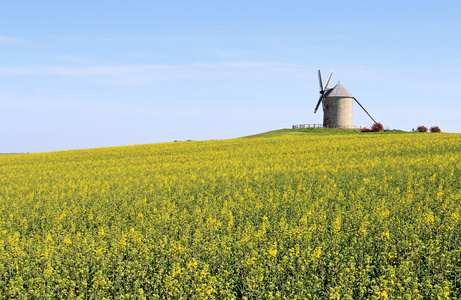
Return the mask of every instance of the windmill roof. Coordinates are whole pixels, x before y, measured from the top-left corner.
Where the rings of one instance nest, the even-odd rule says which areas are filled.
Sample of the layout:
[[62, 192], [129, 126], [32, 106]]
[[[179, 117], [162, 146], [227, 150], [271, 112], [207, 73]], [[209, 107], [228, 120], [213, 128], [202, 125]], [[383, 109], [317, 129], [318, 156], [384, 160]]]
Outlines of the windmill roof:
[[333, 97], [350, 98], [354, 98], [354, 96], [346, 89], [339, 83], [334, 87], [332, 88], [327, 90], [325, 96], [328, 97]]

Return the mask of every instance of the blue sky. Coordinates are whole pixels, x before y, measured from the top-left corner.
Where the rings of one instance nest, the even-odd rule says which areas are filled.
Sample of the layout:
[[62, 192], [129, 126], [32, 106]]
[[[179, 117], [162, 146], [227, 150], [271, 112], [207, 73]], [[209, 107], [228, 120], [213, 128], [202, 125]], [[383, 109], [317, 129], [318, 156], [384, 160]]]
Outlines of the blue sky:
[[[438, 126], [446, 132], [461, 132], [461, 35], [461, 3], [456, 1], [258, 1], [85, 1], [0, 1], [0, 152], [36, 152], [190, 140], [224, 139], [238, 137], [281, 128], [291, 128], [292, 124], [322, 123], [322, 112], [312, 115], [318, 96], [317, 69], [321, 69], [325, 78], [333, 69], [332, 86], [339, 81], [359, 100], [375, 119], [391, 129], [411, 130], [419, 125]], [[354, 111], [354, 125], [371, 126], [373, 121], [356, 105]]]

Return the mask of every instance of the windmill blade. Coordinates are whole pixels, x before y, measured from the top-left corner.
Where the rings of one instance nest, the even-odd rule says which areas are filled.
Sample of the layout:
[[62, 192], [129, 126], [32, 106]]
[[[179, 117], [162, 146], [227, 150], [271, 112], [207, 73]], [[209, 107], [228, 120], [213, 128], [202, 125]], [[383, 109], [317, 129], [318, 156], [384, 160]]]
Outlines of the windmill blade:
[[323, 85], [321, 76], [321, 72], [319, 68], [318, 73], [319, 83], [320, 89], [320, 93], [323, 93], [324, 89], [323, 90]]
[[358, 101], [356, 98], [353, 98], [359, 105], [367, 114], [373, 121], [375, 124], [377, 123], [367, 111]]
[[329, 76], [324, 89], [326, 90], [324, 91], [326, 91], [332, 75], [332, 72], [330, 72]]
[[322, 102], [323, 98], [323, 96], [321, 95], [317, 104], [314, 111], [314, 115], [315, 115], [319, 107], [321, 102]]

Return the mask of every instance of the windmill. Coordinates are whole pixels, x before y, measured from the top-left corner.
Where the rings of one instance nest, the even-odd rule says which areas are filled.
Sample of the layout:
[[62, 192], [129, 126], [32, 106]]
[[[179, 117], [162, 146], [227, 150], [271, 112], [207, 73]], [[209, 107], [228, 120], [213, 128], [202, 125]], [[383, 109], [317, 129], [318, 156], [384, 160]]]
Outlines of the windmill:
[[320, 96], [314, 111], [314, 115], [315, 115], [321, 103], [324, 112], [323, 127], [344, 128], [353, 128], [353, 101], [355, 101], [367, 114], [373, 121], [375, 123], [377, 123], [353, 95], [348, 91], [339, 82], [335, 87], [328, 89], [328, 85], [332, 75], [331, 71], [326, 82], [325, 87], [323, 87], [322, 79], [320, 70], [318, 70], [318, 74], [320, 90]]

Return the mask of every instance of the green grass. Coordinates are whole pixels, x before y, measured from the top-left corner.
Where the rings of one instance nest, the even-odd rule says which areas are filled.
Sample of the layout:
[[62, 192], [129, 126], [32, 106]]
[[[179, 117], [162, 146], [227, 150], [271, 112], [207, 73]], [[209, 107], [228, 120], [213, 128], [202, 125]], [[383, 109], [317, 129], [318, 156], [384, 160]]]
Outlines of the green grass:
[[267, 138], [284, 136], [301, 135], [313, 135], [317, 136], [338, 135], [346, 135], [369, 134], [389, 134], [408, 133], [400, 130], [395, 130], [378, 133], [363, 133], [358, 130], [346, 129], [319, 128], [307, 128], [305, 129], [283, 129], [275, 130], [253, 135], [242, 137], [245, 138], [252, 138], [267, 137]]

